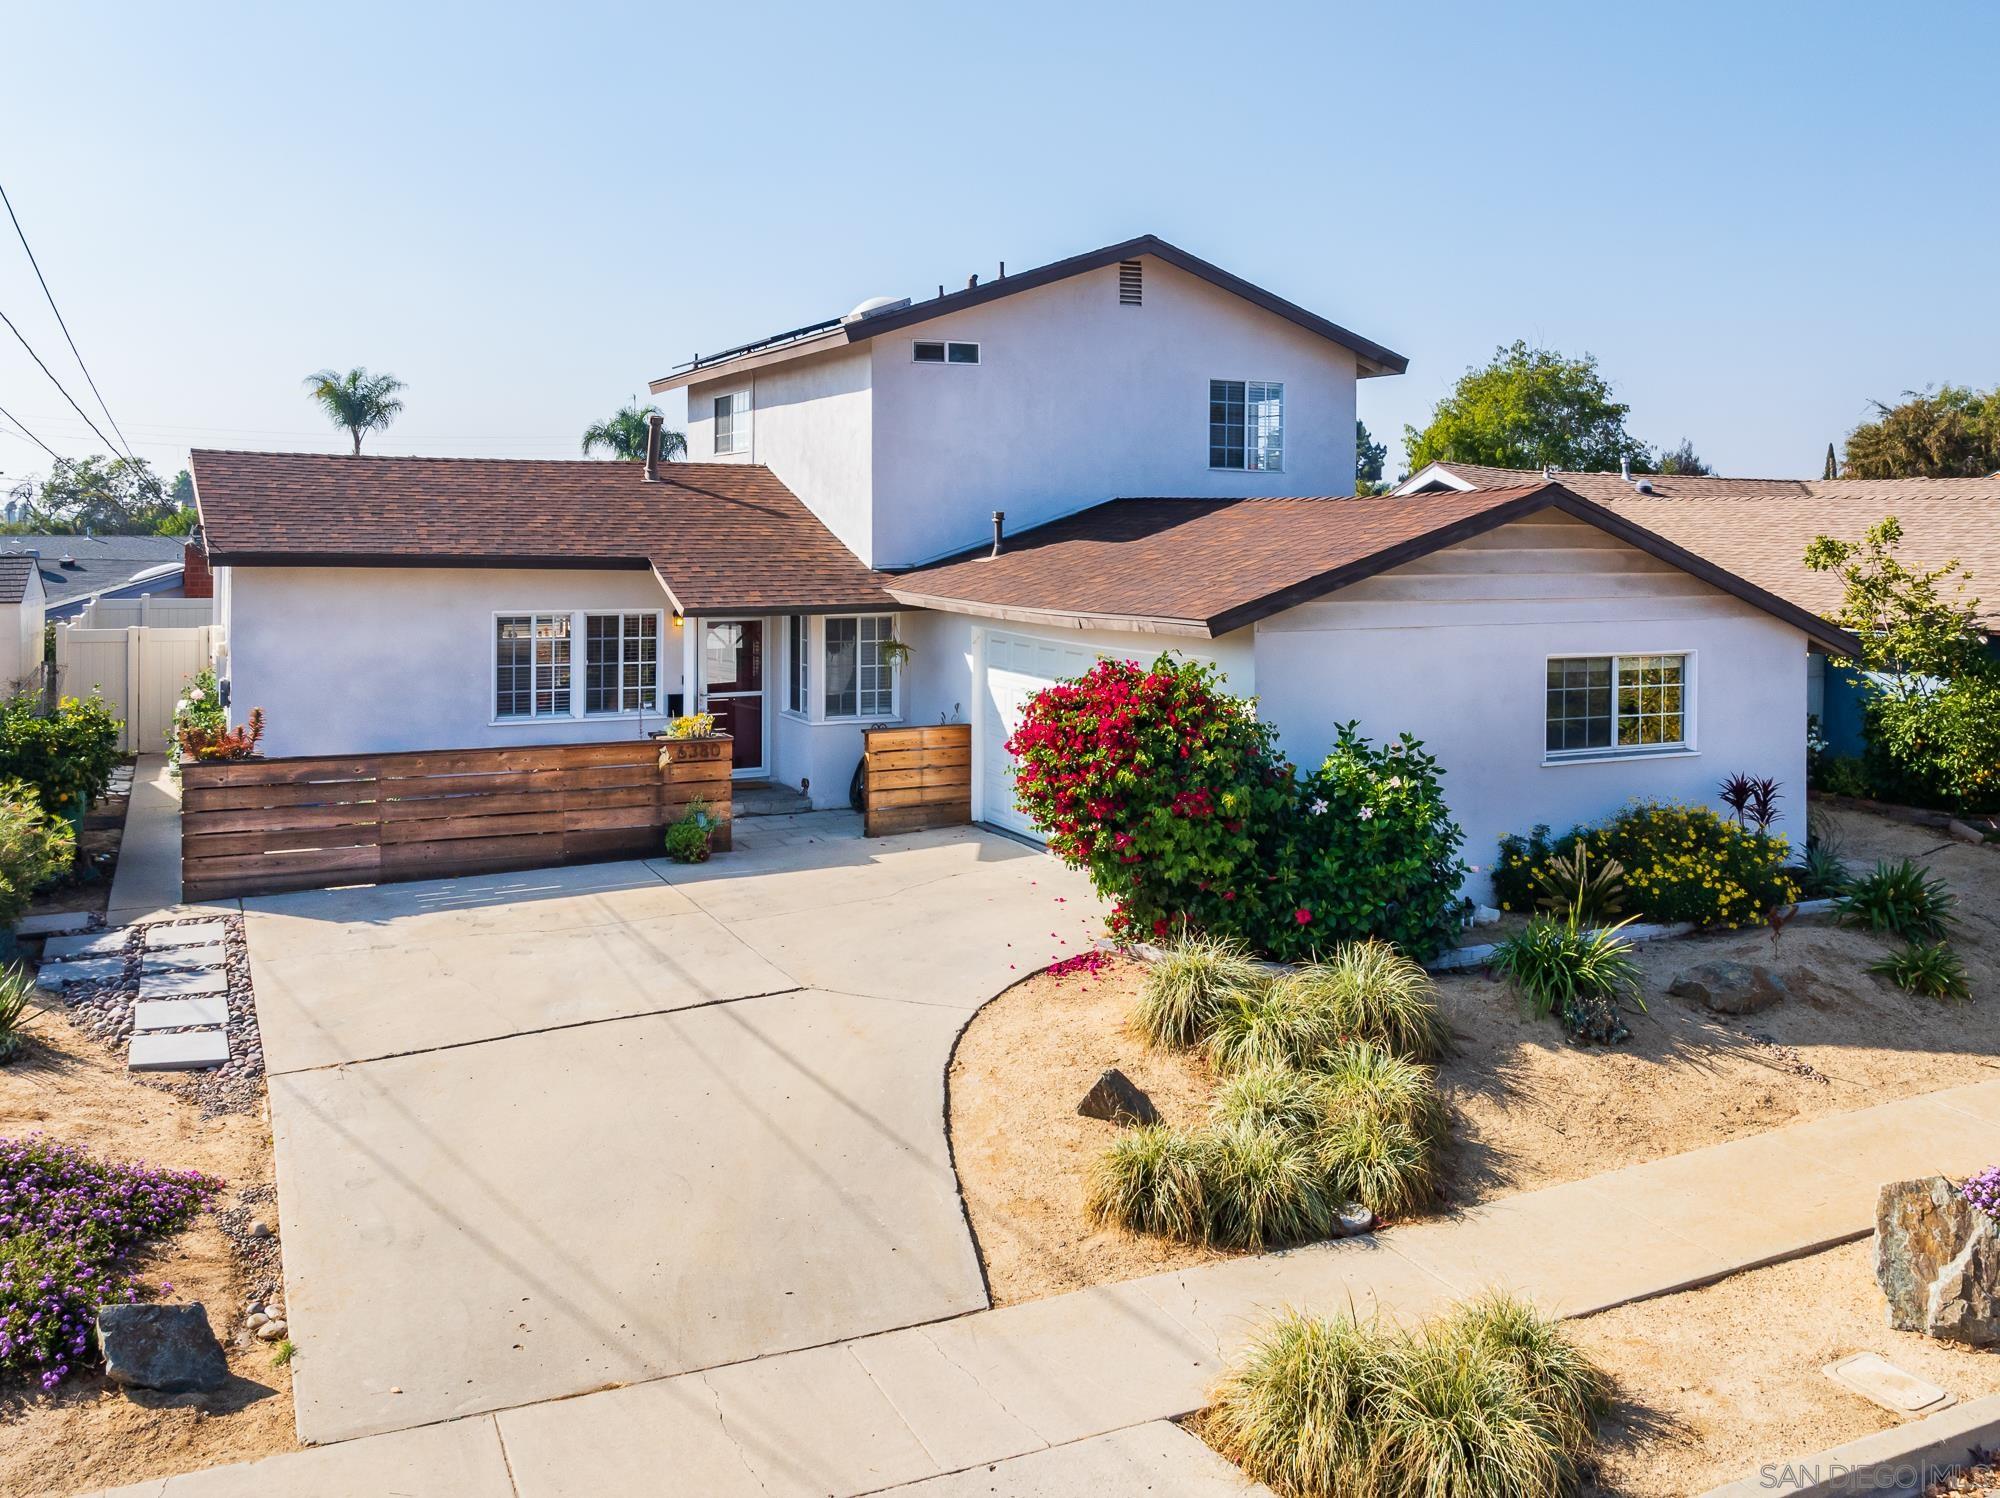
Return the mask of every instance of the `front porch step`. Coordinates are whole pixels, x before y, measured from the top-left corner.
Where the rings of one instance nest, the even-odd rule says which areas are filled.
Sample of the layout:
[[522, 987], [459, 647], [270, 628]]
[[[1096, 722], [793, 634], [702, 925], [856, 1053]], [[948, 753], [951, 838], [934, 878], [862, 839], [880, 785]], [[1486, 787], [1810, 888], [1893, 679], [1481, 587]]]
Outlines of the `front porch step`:
[[809, 797], [796, 788], [764, 780], [747, 780], [734, 783], [731, 788], [731, 814], [736, 819], [765, 816], [796, 815], [811, 810]]

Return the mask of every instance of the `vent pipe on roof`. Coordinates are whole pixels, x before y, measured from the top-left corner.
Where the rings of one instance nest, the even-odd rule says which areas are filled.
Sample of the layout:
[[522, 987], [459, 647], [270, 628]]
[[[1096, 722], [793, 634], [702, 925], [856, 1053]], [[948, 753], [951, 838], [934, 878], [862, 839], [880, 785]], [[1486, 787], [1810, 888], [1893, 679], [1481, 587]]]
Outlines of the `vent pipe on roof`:
[[978, 277], [977, 273], [969, 274], [966, 286], [967, 290], [975, 289], [978, 284]]
[[1621, 477], [1625, 482], [1630, 483], [1632, 478], [1629, 457], [1621, 457]]
[[999, 262], [998, 275], [997, 279], [1004, 279], [1005, 275], [1005, 263], [1003, 259]]
[[1002, 554], [1004, 541], [1004, 529], [1005, 511], [995, 510], [992, 514], [993, 535], [991, 557], [996, 558]]
[[647, 428], [644, 453], [644, 479], [649, 482], [657, 480], [662, 438], [663, 416], [657, 412], [647, 417]]

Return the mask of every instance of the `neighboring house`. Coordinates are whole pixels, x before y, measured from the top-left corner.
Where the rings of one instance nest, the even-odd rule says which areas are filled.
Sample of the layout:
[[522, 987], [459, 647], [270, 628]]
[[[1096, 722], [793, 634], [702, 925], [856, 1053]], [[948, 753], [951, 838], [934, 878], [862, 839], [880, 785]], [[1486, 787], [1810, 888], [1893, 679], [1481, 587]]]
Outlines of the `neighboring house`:
[[[1812, 540], [1822, 533], [1854, 541], [1886, 516], [1895, 515], [1905, 532], [1899, 554], [1914, 567], [1933, 568], [1955, 559], [1970, 569], [1972, 593], [1981, 597], [1980, 620], [1991, 636], [2000, 633], [2000, 477], [1941, 479], [1751, 479], [1596, 472], [1554, 474], [1555, 481], [1804, 608], [1831, 619], [1841, 609], [1843, 589], [1838, 575], [1806, 569], [1803, 554]], [[1860, 697], [1854, 675], [1814, 655], [1810, 662], [1810, 711], [1820, 720], [1832, 751], [1855, 754], [1862, 746]], [[1434, 462], [1402, 482], [1394, 492], [1404, 496], [1510, 487], [1543, 479], [1540, 473], [1476, 465]]]
[[48, 617], [59, 620], [76, 617], [94, 597], [129, 598], [143, 595], [184, 596], [185, 560], [193, 545], [188, 538], [150, 535], [94, 535], [30, 534], [0, 536], [0, 556], [21, 555], [35, 559], [48, 601]]
[[282, 756], [637, 738], [682, 705], [712, 711], [734, 735], [738, 775], [808, 785], [815, 805], [844, 804], [867, 724], [971, 722], [975, 816], [1024, 833], [1004, 745], [1032, 693], [1106, 655], [1146, 659], [1167, 648], [1217, 663], [1235, 692], [1257, 693], [1291, 756], [1315, 763], [1350, 718], [1376, 739], [1414, 732], [1439, 756], [1472, 863], [1487, 864], [1502, 832], [1599, 816], [1637, 794], [1707, 801], [1731, 771], [1803, 781], [1808, 650], [1852, 647], [1825, 621], [1558, 484], [1412, 498], [1352, 498], [1355, 380], [1403, 368], [1400, 356], [1154, 240], [1140, 240], [911, 306], [891, 304], [719, 356], [673, 379], [690, 387], [689, 462], [660, 464], [430, 459], [197, 451], [191, 461], [230, 657], [231, 718], [264, 708], [267, 752]]
[[33, 558], [0, 554], [0, 689], [10, 694], [38, 683], [44, 648], [46, 594]]

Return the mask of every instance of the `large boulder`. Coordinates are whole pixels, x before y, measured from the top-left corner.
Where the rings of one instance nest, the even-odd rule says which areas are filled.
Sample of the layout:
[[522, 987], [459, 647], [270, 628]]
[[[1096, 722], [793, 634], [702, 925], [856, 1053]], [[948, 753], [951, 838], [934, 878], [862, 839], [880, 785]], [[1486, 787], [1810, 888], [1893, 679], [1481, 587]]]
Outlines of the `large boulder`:
[[1077, 1111], [1082, 1116], [1118, 1123], [1153, 1124], [1160, 1121], [1160, 1115], [1149, 1097], [1115, 1067], [1104, 1071], [1079, 1103]]
[[200, 1392], [218, 1389], [230, 1378], [224, 1352], [214, 1335], [202, 1304], [183, 1304], [118, 1304], [99, 1308], [96, 1325], [109, 1379], [121, 1385], [170, 1393]]
[[1890, 1326], [1976, 1347], [2000, 1343], [2000, 1224], [1962, 1198], [1943, 1176], [1885, 1184], [1878, 1198], [1874, 1259], [1876, 1279], [1887, 1299]]
[[1667, 991], [1674, 996], [1694, 999], [1712, 1012], [1729, 1015], [1755, 1014], [1782, 1001], [1787, 996], [1784, 984], [1766, 967], [1727, 960], [1715, 960], [1686, 969], [1675, 976]]

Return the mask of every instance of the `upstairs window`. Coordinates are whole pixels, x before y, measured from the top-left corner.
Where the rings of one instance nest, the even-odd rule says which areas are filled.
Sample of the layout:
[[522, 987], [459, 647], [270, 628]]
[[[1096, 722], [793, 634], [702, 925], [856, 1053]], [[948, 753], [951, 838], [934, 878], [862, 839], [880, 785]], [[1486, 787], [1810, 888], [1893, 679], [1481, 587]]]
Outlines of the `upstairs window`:
[[1545, 749], [1550, 756], [1679, 748], [1687, 746], [1686, 655], [1551, 658], [1547, 664]]
[[496, 622], [496, 718], [520, 718], [571, 715], [571, 614], [500, 615]]
[[714, 451], [717, 455], [747, 453], [750, 447], [750, 396], [748, 391], [738, 391], [713, 398]]
[[1275, 382], [1211, 380], [1210, 396], [1210, 468], [1276, 472], [1283, 469], [1283, 384]]
[[893, 717], [895, 710], [896, 664], [881, 647], [894, 639], [893, 618], [888, 615], [829, 617], [825, 622], [824, 714], [827, 719]]
[[913, 344], [913, 357], [915, 362], [937, 364], [978, 364], [980, 360], [980, 345], [975, 342], [918, 341]]

